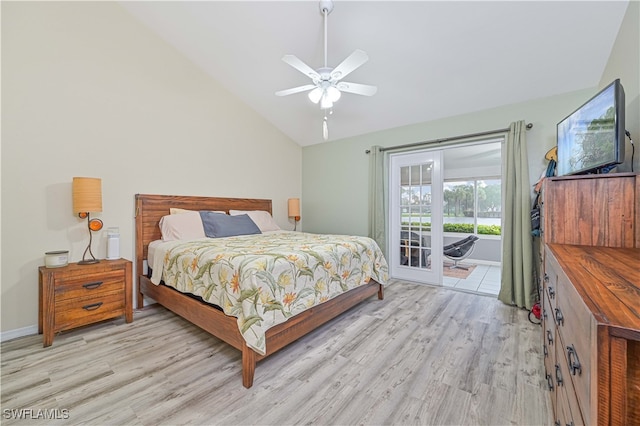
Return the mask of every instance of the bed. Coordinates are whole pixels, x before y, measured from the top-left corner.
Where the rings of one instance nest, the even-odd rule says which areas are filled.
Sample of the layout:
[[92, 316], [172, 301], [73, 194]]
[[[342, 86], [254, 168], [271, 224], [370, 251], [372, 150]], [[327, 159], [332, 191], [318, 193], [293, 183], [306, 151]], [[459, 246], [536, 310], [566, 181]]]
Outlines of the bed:
[[249, 345], [239, 328], [239, 317], [225, 314], [221, 308], [168, 286], [153, 284], [147, 263], [150, 244], [162, 239], [159, 223], [163, 217], [170, 214], [170, 209], [200, 210], [226, 212], [233, 210], [273, 212], [271, 200], [185, 196], [136, 194], [136, 262], [138, 295], [136, 304], [139, 309], [143, 307], [143, 297], [148, 297], [242, 352], [242, 384], [247, 388], [252, 387], [257, 362], [267, 357], [368, 298], [377, 295], [378, 299], [383, 300], [383, 284], [386, 277], [377, 281], [372, 278], [364, 284], [358, 285], [319, 304], [310, 307], [267, 329], [264, 334], [264, 350], [255, 350], [255, 344]]

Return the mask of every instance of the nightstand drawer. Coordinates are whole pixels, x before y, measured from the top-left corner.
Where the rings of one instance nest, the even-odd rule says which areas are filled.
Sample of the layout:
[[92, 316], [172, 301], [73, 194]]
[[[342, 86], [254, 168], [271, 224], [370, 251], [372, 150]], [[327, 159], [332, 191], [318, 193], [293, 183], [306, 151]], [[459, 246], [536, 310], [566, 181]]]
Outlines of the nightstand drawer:
[[121, 316], [129, 323], [133, 321], [132, 295], [132, 262], [125, 259], [105, 260], [92, 264], [71, 263], [65, 267], [55, 268], [39, 267], [39, 285], [38, 332], [43, 334], [43, 346], [51, 346], [55, 333]]
[[125, 305], [123, 296], [121, 292], [116, 292], [103, 294], [83, 298], [69, 299], [63, 300], [55, 303], [55, 324], [58, 331], [115, 317], [124, 314]]
[[55, 294], [56, 302], [62, 300], [73, 299], [80, 297], [89, 297], [98, 294], [103, 294], [116, 291], [124, 291], [124, 275], [122, 270], [114, 270], [104, 273], [86, 276], [78, 276], [61, 278], [55, 280]]

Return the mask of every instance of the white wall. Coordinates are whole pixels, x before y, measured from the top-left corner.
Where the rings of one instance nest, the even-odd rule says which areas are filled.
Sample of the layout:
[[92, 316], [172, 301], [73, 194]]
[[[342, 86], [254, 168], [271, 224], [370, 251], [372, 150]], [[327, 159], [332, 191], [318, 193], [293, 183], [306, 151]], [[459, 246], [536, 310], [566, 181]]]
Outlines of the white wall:
[[[626, 116], [626, 128], [631, 134], [635, 144], [636, 150], [634, 161], [634, 172], [640, 171], [640, 1], [630, 1], [625, 16], [600, 82], [599, 87], [603, 88], [619, 77], [625, 90]], [[625, 164], [619, 166], [619, 171], [630, 171], [631, 147], [628, 138], [625, 151], [626, 158]]]
[[[394, 147], [398, 145], [506, 128], [512, 121], [523, 120], [535, 126], [527, 132], [530, 178], [532, 186], [546, 169], [545, 152], [556, 145], [556, 123], [597, 93], [599, 87], [589, 89], [434, 121], [416, 124], [304, 148], [302, 164], [303, 180], [301, 205], [305, 231], [347, 233], [368, 235], [368, 157], [364, 152], [372, 146]], [[616, 78], [620, 78], [625, 88], [627, 109], [626, 126], [635, 139], [636, 151], [633, 170], [640, 171], [640, 71], [640, 2], [631, 0], [599, 85], [600, 89]], [[627, 162], [618, 171], [628, 171], [631, 163], [627, 157]]]
[[512, 121], [523, 120], [534, 125], [527, 133], [527, 143], [529, 159], [530, 179], [532, 186], [546, 169], [544, 155], [555, 143], [557, 122], [594, 93], [595, 88], [538, 100], [422, 123], [328, 143], [303, 148], [303, 186], [302, 215], [305, 221], [304, 231], [316, 232], [354, 233], [358, 235], [368, 235], [368, 175], [369, 159], [365, 151], [375, 145], [388, 147], [417, 142], [506, 128]]
[[93, 248], [97, 257], [104, 258], [107, 250], [104, 237], [109, 226], [119, 226], [121, 234], [121, 256], [134, 260], [134, 193], [272, 198], [275, 219], [282, 227], [294, 227], [288, 220], [286, 210], [287, 198], [301, 195], [301, 148], [225, 90], [174, 49], [133, 19], [119, 4], [112, 2], [2, 2], [2, 144], [1, 327], [4, 337], [34, 329], [37, 323], [38, 269], [47, 250], [69, 249], [72, 262], [79, 260], [88, 241], [87, 225], [71, 212], [71, 182], [73, 176], [102, 177], [104, 211], [99, 215], [106, 227], [95, 236]]

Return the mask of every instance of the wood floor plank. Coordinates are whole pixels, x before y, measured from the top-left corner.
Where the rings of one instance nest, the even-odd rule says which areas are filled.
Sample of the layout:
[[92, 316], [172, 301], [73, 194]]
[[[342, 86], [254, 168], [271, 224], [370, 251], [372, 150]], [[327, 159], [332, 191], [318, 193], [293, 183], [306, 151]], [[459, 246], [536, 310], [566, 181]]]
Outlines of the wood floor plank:
[[[371, 298], [258, 364], [253, 388], [241, 387], [241, 353], [159, 306], [136, 311], [134, 323], [118, 319], [57, 335], [52, 346], [43, 349], [41, 336], [30, 336], [1, 343], [0, 399], [4, 410], [68, 410], [68, 419], [54, 419], [46, 424], [120, 424], [143, 425], [179, 424], [266, 425], [303, 424], [393, 424], [422, 425], [451, 424], [474, 425], [514, 424], [550, 424], [549, 396], [543, 380], [540, 327], [529, 322], [526, 313], [485, 296], [397, 281], [386, 288], [384, 301]], [[4, 416], [2, 425], [34, 423]]]

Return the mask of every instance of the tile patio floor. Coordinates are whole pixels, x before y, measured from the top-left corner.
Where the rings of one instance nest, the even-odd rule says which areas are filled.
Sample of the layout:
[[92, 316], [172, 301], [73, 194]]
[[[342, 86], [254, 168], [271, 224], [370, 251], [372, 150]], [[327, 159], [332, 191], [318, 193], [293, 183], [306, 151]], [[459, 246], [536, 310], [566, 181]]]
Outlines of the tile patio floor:
[[461, 279], [443, 276], [443, 286], [490, 295], [498, 295], [500, 287], [501, 271], [500, 266], [478, 264], [476, 267], [466, 279]]

